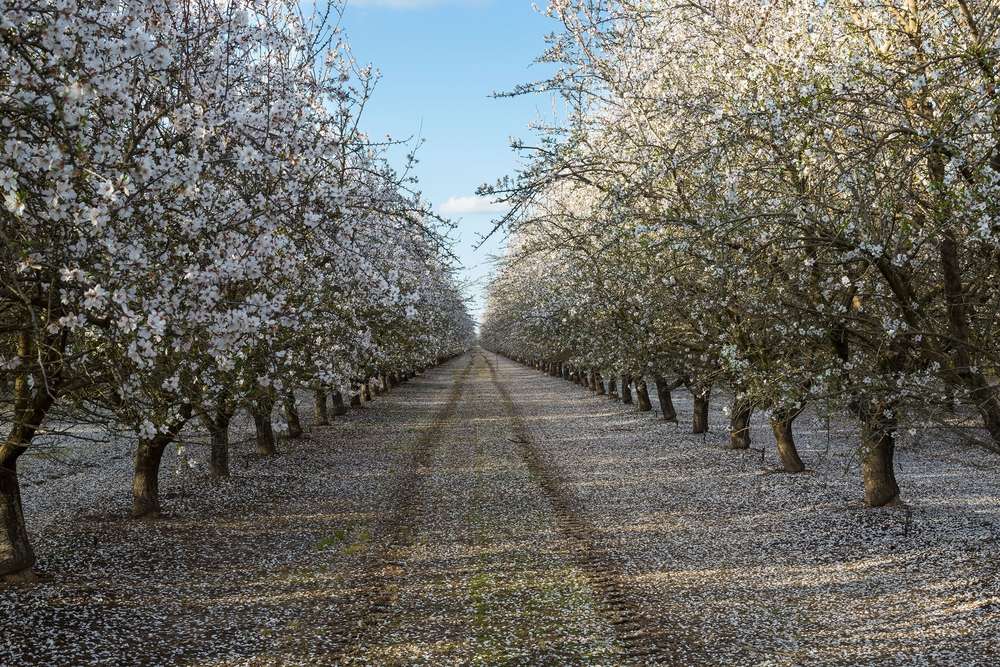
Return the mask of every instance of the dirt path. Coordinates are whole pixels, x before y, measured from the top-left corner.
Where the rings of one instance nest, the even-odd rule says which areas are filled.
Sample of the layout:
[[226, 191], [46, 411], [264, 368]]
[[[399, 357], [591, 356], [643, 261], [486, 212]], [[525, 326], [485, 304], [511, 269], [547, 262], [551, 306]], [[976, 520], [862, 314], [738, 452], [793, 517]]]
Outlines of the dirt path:
[[236, 448], [233, 479], [213, 484], [199, 471], [165, 466], [166, 521], [137, 523], [127, 517], [130, 443], [115, 443], [72, 455], [73, 466], [32, 457], [24, 467], [26, 509], [43, 569], [56, 577], [52, 584], [0, 587], [0, 665], [352, 666], [455, 665], [994, 665], [998, 657], [993, 631], [1000, 621], [1000, 590], [996, 570], [1000, 506], [993, 474], [975, 467], [976, 457], [944, 446], [928, 454], [901, 448], [914, 520], [904, 538], [898, 513], [863, 509], [851, 497], [855, 477], [835, 473], [850, 445], [813, 451], [808, 430], [800, 443], [811, 472], [803, 476], [774, 475], [758, 457], [721, 449], [722, 433], [694, 436], [567, 383], [486, 353], [475, 353], [438, 367], [300, 441], [287, 443], [278, 459], [260, 460]]

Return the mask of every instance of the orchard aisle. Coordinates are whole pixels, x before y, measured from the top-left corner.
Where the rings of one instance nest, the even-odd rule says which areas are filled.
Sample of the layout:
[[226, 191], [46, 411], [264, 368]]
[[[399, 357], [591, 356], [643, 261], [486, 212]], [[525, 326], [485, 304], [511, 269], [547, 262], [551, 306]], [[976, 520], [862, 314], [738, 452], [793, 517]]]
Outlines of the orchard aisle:
[[503, 401], [482, 354], [476, 353], [466, 378], [459, 378], [460, 396], [454, 410], [431, 436], [433, 451], [419, 471], [418, 496], [409, 538], [394, 555], [383, 584], [391, 591], [382, 612], [356, 637], [351, 665], [632, 665], [585, 573], [574, 561], [572, 544], [561, 535], [548, 498], [518, 452], [516, 426], [503, 409]]

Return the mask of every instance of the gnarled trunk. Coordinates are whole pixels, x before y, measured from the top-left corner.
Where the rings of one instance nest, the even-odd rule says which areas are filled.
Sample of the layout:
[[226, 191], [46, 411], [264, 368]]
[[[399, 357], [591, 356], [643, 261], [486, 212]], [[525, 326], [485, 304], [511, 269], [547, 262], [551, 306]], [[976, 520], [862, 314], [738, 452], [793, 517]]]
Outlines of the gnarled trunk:
[[736, 398], [732, 408], [730, 438], [729, 448], [737, 450], [744, 450], [749, 449], [751, 444], [750, 423], [754, 407], [752, 402], [744, 398]]
[[708, 431], [709, 423], [709, 404], [711, 387], [699, 390], [696, 394], [693, 391], [694, 403], [693, 428], [692, 432], [696, 434], [705, 433]]
[[331, 401], [333, 405], [333, 412], [334, 416], [341, 416], [346, 415], [347, 409], [344, 402], [342, 393], [338, 391], [333, 393], [331, 396]]
[[863, 409], [861, 417], [862, 445], [862, 470], [866, 494], [869, 506], [879, 507], [898, 503], [900, 490], [894, 474], [893, 465], [893, 457], [895, 445], [894, 436], [896, 428], [896, 421], [894, 417], [886, 417], [884, 413], [889, 409], [879, 411], [874, 405], [871, 409]]
[[595, 390], [597, 395], [606, 395], [606, 392], [603, 379], [599, 372], [594, 372], [594, 380]]
[[[32, 388], [27, 371], [14, 380], [14, 403], [13, 422], [7, 435], [0, 447], [0, 579], [9, 583], [34, 580], [33, 566], [36, 558], [27, 533], [17, 471], [17, 461], [27, 450], [44, 419], [55, 402], [63, 367], [62, 355], [67, 346], [68, 332], [64, 331], [42, 348], [43, 367], [48, 374], [45, 383], [38, 383]], [[36, 359], [34, 334], [26, 330], [19, 335], [18, 356], [22, 368], [27, 368]]]
[[157, 518], [162, 514], [158, 494], [158, 476], [163, 453], [166, 446], [170, 443], [171, 439], [161, 436], [156, 436], [150, 439], [140, 438], [135, 460], [133, 487], [133, 501], [132, 518]]
[[230, 476], [229, 463], [229, 428], [234, 412], [234, 406], [224, 397], [218, 402], [214, 417], [205, 411], [199, 410], [198, 415], [203, 425], [209, 432], [211, 441], [210, 454], [210, 474], [212, 478], [222, 478]]
[[284, 412], [288, 429], [288, 434], [289, 438], [294, 439], [301, 438], [304, 432], [301, 423], [293, 392], [289, 391], [285, 396], [284, 405]]
[[252, 405], [251, 413], [255, 424], [258, 455], [263, 456], [277, 456], [277, 451], [271, 418], [274, 404], [274, 400], [270, 393], [262, 391]]
[[314, 407], [315, 423], [316, 426], [325, 426], [329, 425], [327, 406], [327, 396], [325, 391], [321, 388], [315, 390], [315, 409]]
[[140, 438], [136, 454], [133, 485], [133, 518], [158, 518], [161, 511], [158, 494], [158, 476], [163, 453], [166, 446], [173, 442], [192, 414], [193, 408], [189, 403], [181, 407], [179, 417], [169, 427], [166, 433], [160, 433], [152, 438]]
[[617, 379], [614, 375], [610, 375], [608, 379], [608, 396], [617, 400], [619, 398], [619, 394], [617, 384]]
[[786, 408], [778, 409], [772, 412], [770, 420], [778, 452], [785, 471], [791, 473], [798, 473], [804, 471], [805, 467], [798, 454], [793, 437], [792, 422], [804, 410], [804, 407], [790, 409]]
[[676, 423], [678, 422], [676, 411], [672, 402], [672, 390], [677, 387], [670, 384], [668, 384], [664, 377], [656, 376], [655, 383], [660, 407], [664, 421]]
[[17, 460], [27, 448], [22, 446], [10, 446], [10, 437], [0, 449], [0, 578], [6, 581], [21, 581], [31, 579], [33, 575], [31, 570], [36, 560], [26, 529], [16, 467]]
[[651, 411], [652, 407], [645, 380], [641, 378], [637, 378], [635, 381], [637, 406], [639, 412]]
[[360, 391], [360, 396], [362, 403], [366, 403], [371, 401], [373, 397], [372, 397], [370, 389], [370, 382], [365, 382], [361, 384]]
[[632, 382], [632, 379], [630, 375], [625, 374], [621, 376], [621, 399], [623, 404], [632, 404], [633, 402], [631, 386]]

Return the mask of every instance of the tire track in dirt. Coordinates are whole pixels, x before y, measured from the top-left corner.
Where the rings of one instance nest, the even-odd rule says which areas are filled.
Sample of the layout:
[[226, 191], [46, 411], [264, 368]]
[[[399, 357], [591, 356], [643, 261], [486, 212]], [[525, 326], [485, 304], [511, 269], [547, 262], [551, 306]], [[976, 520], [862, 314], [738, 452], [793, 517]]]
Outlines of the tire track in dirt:
[[674, 665], [711, 664], [712, 660], [699, 640], [671, 627], [665, 627], [661, 621], [643, 610], [640, 601], [646, 598], [645, 592], [635, 587], [617, 564], [612, 554], [592, 538], [598, 531], [574, 505], [566, 488], [567, 483], [559, 474], [546, 464], [515, 404], [499, 376], [497, 367], [484, 355], [493, 382], [499, 393], [512, 426], [518, 451], [551, 503], [559, 529], [573, 546], [572, 557], [584, 573], [601, 603], [607, 619], [627, 651], [627, 655], [641, 664]]
[[406, 557], [406, 550], [413, 545], [415, 528], [425, 510], [420, 494], [421, 477], [432, 461], [433, 453], [460, 400], [476, 359], [476, 353], [472, 353], [464, 370], [459, 373], [446, 402], [437, 412], [423, 433], [411, 446], [405, 468], [399, 472], [387, 504], [393, 512], [379, 522], [383, 530], [390, 535], [389, 540], [370, 553], [361, 573], [354, 581], [357, 589], [366, 591], [365, 598], [353, 607], [345, 610], [338, 624], [330, 627], [329, 632], [342, 638], [342, 647], [326, 656], [335, 664], [349, 664], [352, 660], [363, 659], [367, 640], [389, 614], [398, 589], [398, 580], [403, 571], [402, 564]]

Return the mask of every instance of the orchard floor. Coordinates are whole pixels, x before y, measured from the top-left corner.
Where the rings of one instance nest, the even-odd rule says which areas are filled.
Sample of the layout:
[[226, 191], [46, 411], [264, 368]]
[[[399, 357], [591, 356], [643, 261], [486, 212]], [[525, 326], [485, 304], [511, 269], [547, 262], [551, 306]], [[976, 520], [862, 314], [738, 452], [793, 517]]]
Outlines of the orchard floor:
[[688, 435], [691, 401], [675, 396], [683, 428], [485, 352], [452, 360], [297, 441], [284, 442], [279, 458], [255, 459], [247, 442], [233, 446], [233, 478], [211, 483], [203, 471], [166, 459], [160, 478], [166, 518], [149, 522], [129, 520], [130, 442], [111, 442], [23, 460], [21, 475], [26, 517], [48, 583], [0, 586], [0, 666], [99, 665], [275, 666], [308, 665], [1000, 665], [1000, 479], [997, 457], [958, 444], [903, 442], [897, 454], [897, 474], [908, 509], [865, 509], [851, 423], [827, 425], [807, 412], [797, 421], [797, 438], [808, 473], [783, 475], [760, 419], [753, 426], [764, 453], [727, 451], [726, 417], [714, 407], [709, 435]]

